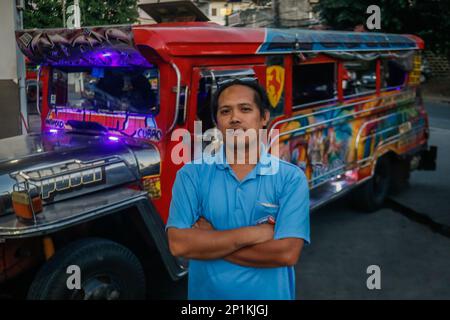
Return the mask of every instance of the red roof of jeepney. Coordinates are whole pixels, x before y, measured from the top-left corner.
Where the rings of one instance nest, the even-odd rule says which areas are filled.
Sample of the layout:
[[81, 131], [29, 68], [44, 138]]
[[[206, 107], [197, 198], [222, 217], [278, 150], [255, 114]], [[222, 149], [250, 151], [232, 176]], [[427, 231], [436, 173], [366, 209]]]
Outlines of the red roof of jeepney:
[[160, 54], [166, 54], [174, 56], [211, 55], [236, 55], [255, 54], [264, 40], [265, 34], [265, 29], [261, 28], [257, 29], [251, 29], [229, 28], [213, 23], [208, 22], [202, 23], [197, 22], [185, 23], [164, 23], [141, 26], [133, 26], [134, 40], [137, 45], [144, 44], [149, 46], [156, 50]]
[[134, 39], [137, 45], [141, 44], [150, 46], [161, 54], [176, 56], [209, 55], [242, 55], [299, 52], [349, 51], [355, 52], [380, 51], [389, 51], [423, 49], [423, 40], [413, 35], [407, 35], [367, 32], [356, 32], [320, 30], [294, 29], [246, 28], [226, 27], [210, 22], [184, 22], [182, 23], [167, 23], [133, 26]]
[[418, 36], [367, 32], [325, 31], [301, 29], [240, 28], [226, 27], [210, 22], [184, 22], [182, 23], [164, 23], [149, 25], [85, 27], [78, 29], [37, 29], [16, 31], [16, 37], [19, 48], [32, 61], [37, 64], [76, 66], [110, 66], [147, 65], [148, 61], [142, 56], [142, 46], [147, 46], [158, 53], [163, 60], [170, 61], [173, 56], [243, 55], [268, 54], [308, 53], [347, 52], [353, 53], [401, 51], [423, 49], [423, 42]]

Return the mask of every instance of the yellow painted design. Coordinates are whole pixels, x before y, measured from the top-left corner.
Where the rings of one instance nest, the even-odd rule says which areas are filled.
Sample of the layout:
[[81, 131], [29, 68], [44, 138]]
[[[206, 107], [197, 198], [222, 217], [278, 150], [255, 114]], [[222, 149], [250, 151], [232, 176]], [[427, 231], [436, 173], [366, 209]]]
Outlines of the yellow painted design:
[[154, 176], [149, 176], [143, 177], [142, 181], [143, 185], [143, 189], [148, 192], [151, 199], [157, 199], [161, 197], [161, 187], [160, 176], [158, 176], [152, 175]]
[[268, 98], [270, 103], [273, 108], [276, 108], [279, 102], [283, 92], [285, 79], [285, 69], [281, 66], [271, 66], [266, 69], [266, 89]]

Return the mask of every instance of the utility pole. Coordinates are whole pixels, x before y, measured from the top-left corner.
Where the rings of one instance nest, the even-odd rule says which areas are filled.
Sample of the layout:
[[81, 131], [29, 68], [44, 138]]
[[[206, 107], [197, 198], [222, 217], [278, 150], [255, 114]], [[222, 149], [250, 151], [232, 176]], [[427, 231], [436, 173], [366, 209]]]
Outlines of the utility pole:
[[75, 9], [74, 13], [75, 17], [75, 28], [80, 28], [81, 26], [81, 16], [80, 9], [79, 0], [74, 0], [74, 5]]
[[[29, 131], [28, 113], [27, 101], [26, 90], [26, 66], [24, 56], [18, 47], [16, 45], [17, 73], [19, 89], [20, 112], [21, 122], [21, 133], [25, 134]], [[15, 20], [15, 29], [19, 30], [23, 29], [23, 11], [25, 8], [24, 0], [16, 1]], [[39, 86], [36, 87], [39, 88]]]
[[66, 28], [66, 0], [62, 0], [62, 6], [63, 22], [63, 28]]
[[81, 18], [80, 11], [79, 0], [74, 0], [74, 4], [67, 7], [68, 18], [67, 19], [67, 28], [71, 29], [76, 28], [80, 28], [81, 26]]
[[280, 9], [279, 0], [272, 0], [272, 9], [274, 22], [274, 26], [275, 28], [279, 28], [280, 26]]

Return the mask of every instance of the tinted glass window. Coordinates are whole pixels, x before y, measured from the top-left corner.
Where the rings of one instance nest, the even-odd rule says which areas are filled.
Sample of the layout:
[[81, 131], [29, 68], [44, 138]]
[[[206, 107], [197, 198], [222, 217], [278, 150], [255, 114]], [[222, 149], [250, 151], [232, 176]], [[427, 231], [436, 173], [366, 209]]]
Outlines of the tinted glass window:
[[111, 111], [116, 112], [120, 111], [134, 113], [156, 113], [159, 107], [159, 77], [157, 69], [132, 68], [95, 68], [73, 69], [65, 68], [67, 69], [53, 69], [52, 74], [50, 101], [51, 107], [64, 107], [77, 109], [98, 110]]
[[336, 88], [335, 63], [322, 63], [318, 64], [312, 64], [293, 66], [293, 105], [295, 106], [324, 100], [328, 100], [336, 97]]
[[343, 88], [344, 96], [352, 95], [357, 94], [362, 94], [366, 92], [372, 92], [376, 90], [376, 61], [374, 60], [372, 61], [348, 61], [343, 64], [343, 73]]
[[403, 64], [401, 60], [392, 59], [390, 60], [383, 60], [381, 65], [382, 79], [382, 88], [389, 87], [395, 87], [403, 85], [405, 81], [407, 72], [406, 73], [406, 68], [404, 64]]

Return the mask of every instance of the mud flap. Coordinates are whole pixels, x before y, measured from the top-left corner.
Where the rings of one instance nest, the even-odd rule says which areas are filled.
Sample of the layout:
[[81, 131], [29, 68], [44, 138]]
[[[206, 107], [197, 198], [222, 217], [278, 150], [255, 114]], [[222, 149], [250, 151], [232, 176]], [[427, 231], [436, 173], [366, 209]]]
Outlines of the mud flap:
[[420, 161], [418, 166], [418, 170], [423, 170], [432, 171], [436, 170], [437, 164], [436, 166], [437, 152], [437, 146], [430, 146], [429, 149], [423, 150], [420, 154]]

